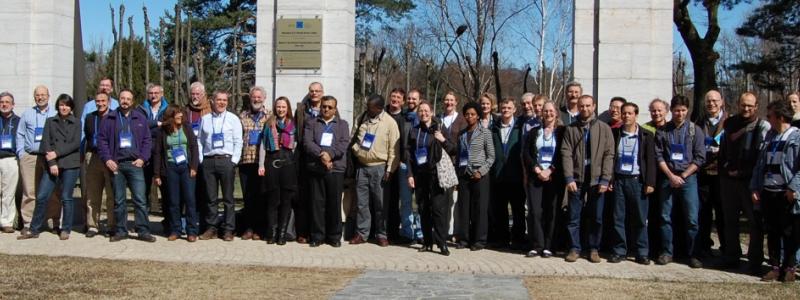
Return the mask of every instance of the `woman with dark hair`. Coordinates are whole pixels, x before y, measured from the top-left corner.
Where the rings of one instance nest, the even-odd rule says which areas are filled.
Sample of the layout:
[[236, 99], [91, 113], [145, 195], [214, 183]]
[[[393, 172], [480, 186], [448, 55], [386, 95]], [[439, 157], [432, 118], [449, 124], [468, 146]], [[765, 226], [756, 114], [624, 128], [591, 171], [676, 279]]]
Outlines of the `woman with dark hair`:
[[44, 222], [49, 198], [56, 186], [60, 183], [62, 187], [61, 201], [63, 208], [62, 226], [59, 237], [62, 241], [68, 239], [72, 228], [74, 210], [73, 193], [80, 171], [80, 147], [81, 125], [80, 120], [73, 115], [74, 103], [73, 98], [66, 94], [62, 94], [56, 99], [57, 115], [46, 119], [39, 151], [46, 159], [48, 171], [41, 179], [37, 188], [36, 201], [33, 217], [29, 231], [21, 235], [18, 239], [38, 238], [42, 226]]
[[494, 162], [495, 154], [492, 136], [489, 130], [480, 126], [479, 121], [484, 115], [477, 102], [467, 102], [461, 110], [467, 124], [466, 128], [460, 131], [458, 135], [458, 154], [455, 164], [459, 179], [458, 192], [458, 200], [456, 206], [459, 217], [455, 228], [458, 241], [456, 247], [460, 249], [469, 246], [472, 251], [477, 251], [485, 248], [488, 231], [489, 180], [488, 173]]
[[198, 215], [195, 193], [196, 176], [199, 163], [199, 157], [197, 139], [192, 129], [191, 124], [179, 107], [173, 104], [168, 106], [164, 114], [162, 124], [154, 140], [153, 157], [154, 171], [156, 184], [160, 186], [166, 183], [169, 196], [168, 200], [169, 228], [165, 228], [163, 232], [169, 232], [168, 241], [176, 241], [181, 234], [181, 215], [182, 209], [181, 204], [185, 205], [187, 242], [196, 242], [199, 230]]
[[417, 112], [420, 120], [418, 125], [409, 130], [405, 147], [407, 163], [409, 170], [408, 179], [409, 187], [415, 188], [416, 196], [422, 224], [423, 242], [420, 252], [431, 251], [434, 243], [439, 247], [441, 254], [446, 256], [450, 254], [446, 244], [448, 233], [447, 215], [449, 214], [449, 207], [445, 190], [440, 187], [437, 172], [436, 165], [443, 156], [447, 156], [449, 152], [454, 152], [456, 146], [445, 138], [440, 129], [438, 121], [433, 120], [432, 106], [429, 102], [423, 101], [419, 104]]
[[275, 100], [273, 107], [273, 114], [262, 129], [262, 144], [259, 151], [259, 162], [258, 175], [263, 177], [262, 192], [267, 195], [267, 232], [265, 239], [268, 244], [276, 243], [284, 246], [286, 242], [286, 235], [292, 204], [297, 194], [297, 171], [294, 150], [297, 144], [296, 137], [296, 128], [292, 115], [291, 103], [287, 97], [280, 97]]
[[547, 101], [543, 106], [540, 116], [541, 120], [541, 126], [533, 129], [527, 137], [527, 145], [526, 150], [523, 154], [524, 167], [531, 173], [527, 183], [528, 187], [527, 204], [529, 212], [527, 216], [527, 228], [528, 236], [531, 246], [526, 256], [533, 257], [540, 255], [545, 258], [553, 255], [552, 249], [556, 215], [559, 202], [563, 195], [564, 187], [563, 174], [559, 171], [560, 157], [556, 151], [561, 147], [561, 139], [565, 127], [560, 124], [559, 111], [553, 101]]

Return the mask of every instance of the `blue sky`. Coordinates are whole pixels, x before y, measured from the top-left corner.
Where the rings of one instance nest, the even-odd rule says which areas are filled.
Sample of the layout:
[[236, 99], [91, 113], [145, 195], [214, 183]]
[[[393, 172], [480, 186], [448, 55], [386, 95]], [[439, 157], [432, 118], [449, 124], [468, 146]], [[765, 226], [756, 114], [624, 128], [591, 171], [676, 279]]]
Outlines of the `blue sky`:
[[[127, 16], [134, 15], [134, 30], [137, 35], [141, 35], [144, 29], [142, 6], [147, 5], [152, 28], [157, 28], [159, 17], [163, 16], [165, 10], [173, 11], [176, 0], [82, 0], [81, 5], [81, 10], [84, 50], [89, 51], [100, 45], [101, 40], [106, 50], [110, 49], [113, 39], [110, 24], [110, 18], [109, 3], [117, 9], [122, 2], [126, 7], [125, 27], [124, 36], [128, 36], [127, 21]], [[760, 0], [756, 0], [751, 4], [740, 4], [730, 11], [720, 11], [719, 20], [723, 31], [732, 32], [743, 22], [751, 10], [759, 6]], [[674, 29], [673, 42], [675, 51], [687, 51], [678, 31]], [[695, 20], [703, 20], [705, 17], [703, 9], [699, 6], [693, 5], [690, 12]], [[706, 32], [705, 22], [699, 22], [698, 29], [701, 35]]]

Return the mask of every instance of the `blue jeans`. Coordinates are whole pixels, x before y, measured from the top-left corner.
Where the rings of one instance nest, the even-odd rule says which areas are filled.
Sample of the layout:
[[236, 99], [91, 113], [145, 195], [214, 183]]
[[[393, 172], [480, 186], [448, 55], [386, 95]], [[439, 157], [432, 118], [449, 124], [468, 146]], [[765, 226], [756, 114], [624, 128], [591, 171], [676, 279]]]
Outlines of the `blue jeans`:
[[400, 235], [406, 238], [413, 240], [422, 238], [422, 233], [420, 224], [417, 222], [412, 209], [412, 199], [411, 190], [408, 184], [407, 176], [408, 172], [408, 168], [405, 164], [401, 164], [397, 171], [397, 177], [399, 181], [400, 214], [401, 224], [401, 228]]
[[[587, 243], [590, 250], [598, 250], [602, 236], [603, 211], [604, 205], [604, 193], [598, 193], [598, 186], [590, 186], [587, 184], [582, 184], [578, 183], [578, 191], [569, 194], [569, 220], [567, 227], [571, 241], [571, 250], [581, 251], [580, 227], [583, 208], [587, 209], [587, 216], [589, 219], [588, 226]], [[583, 198], [588, 198], [584, 205]]]
[[627, 254], [626, 219], [630, 226], [632, 237], [636, 242], [636, 253], [637, 257], [648, 257], [649, 249], [647, 230], [647, 221], [649, 206], [648, 197], [644, 194], [643, 186], [638, 177], [628, 177], [617, 175], [614, 184], [614, 231], [616, 236], [616, 240], [613, 246], [613, 253], [620, 256], [626, 256]]
[[187, 235], [197, 235], [199, 230], [198, 217], [195, 194], [195, 178], [190, 177], [190, 170], [186, 163], [179, 165], [169, 162], [166, 168], [166, 182], [161, 184], [167, 184], [169, 204], [168, 210], [170, 217], [170, 221], [171, 233], [180, 235], [182, 227], [181, 216], [181, 203], [184, 203], [186, 208], [186, 229]]
[[136, 232], [141, 235], [144, 234], [149, 234], [149, 223], [147, 211], [147, 203], [145, 195], [145, 184], [143, 168], [137, 167], [130, 162], [119, 162], [117, 172], [113, 174], [113, 181], [115, 200], [115, 216], [117, 228], [117, 234], [123, 236], [127, 235], [127, 224], [126, 187], [130, 189], [134, 206]]
[[699, 227], [698, 223], [699, 203], [697, 176], [692, 175], [685, 179], [685, 184], [677, 188], [672, 188], [668, 179], [663, 179], [659, 185], [660, 193], [661, 215], [662, 255], [673, 256], [673, 236], [671, 216], [673, 200], [673, 194], [677, 195], [677, 200], [681, 201], [683, 209], [682, 213], [687, 222], [686, 227], [688, 231], [686, 245], [688, 254], [693, 255], [695, 239], [697, 235]]
[[50, 175], [49, 168], [45, 168], [45, 173], [41, 178], [36, 196], [36, 201], [33, 216], [30, 226], [32, 233], [39, 233], [45, 220], [45, 214], [47, 210], [47, 205], [53, 191], [60, 182], [62, 186], [62, 194], [60, 199], [62, 203], [63, 215], [61, 225], [62, 232], [70, 233], [73, 221], [74, 210], [73, 191], [80, 173], [80, 168], [63, 169], [59, 169], [59, 176]]

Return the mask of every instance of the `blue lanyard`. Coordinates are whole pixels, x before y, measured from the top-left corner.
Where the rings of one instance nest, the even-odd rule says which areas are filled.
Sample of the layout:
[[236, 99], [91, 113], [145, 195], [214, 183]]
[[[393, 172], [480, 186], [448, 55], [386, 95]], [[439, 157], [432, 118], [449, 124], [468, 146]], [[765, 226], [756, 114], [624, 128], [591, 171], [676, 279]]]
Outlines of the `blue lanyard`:
[[329, 133], [333, 125], [333, 122], [331, 122], [327, 124], [326, 123], [325, 128], [323, 132], [325, 133]]
[[[464, 151], [469, 155], [471, 141], [474, 140], [475, 136], [475, 130], [477, 129], [477, 125], [476, 128], [471, 132], [466, 131], [461, 135], [461, 139], [463, 150]], [[468, 133], [472, 133], [472, 137], [471, 137], [468, 142], [467, 137]]]
[[635, 152], [639, 142], [638, 134], [634, 136], [627, 136], [622, 140], [623, 144], [622, 153], [624, 157], [625, 155], [625, 147], [627, 147], [627, 140], [631, 138], [631, 137], [635, 137], [635, 140], [632, 148], [629, 155], [632, 156], [634, 155], [634, 151]]
[[10, 132], [11, 123], [12, 125], [13, 123], [13, 118], [14, 120], [13, 114], [9, 119], [8, 125], [9, 123], [9, 127], [8, 130], [5, 126], [2, 116], [0, 116], [0, 134], [4, 134], [7, 132], [11, 133]]
[[[223, 133], [222, 132], [224, 128], [224, 123], [226, 119], [227, 114], [224, 112], [223, 111], [223, 116], [221, 125], [219, 133]], [[217, 134], [217, 132], [213, 120], [217, 118], [212, 115], [212, 132], [213, 134]]]
[[[684, 125], [688, 125], [683, 127], [680, 130], [681, 137], [679, 140], [680, 144], [683, 144], [685, 140], [686, 132], [687, 128], [689, 124], [688, 124], [684, 122]], [[675, 139], [676, 132], [674, 131], [669, 135], [670, 139], [670, 144], [675, 144], [674, 137]]]
[[551, 145], [555, 146], [555, 142], [553, 138], [555, 134], [555, 128], [554, 128], [552, 133], [551, 131], [550, 139], [548, 139], [544, 128], [543, 126], [541, 130], [542, 138], [542, 145], [543, 147], [547, 147], [547, 143], [548, 141], [551, 142]]
[[[426, 131], [426, 133], [423, 137], [423, 147], [427, 146], [427, 138], [428, 134]], [[421, 148], [419, 144], [419, 137], [421, 132], [421, 128], [418, 128], [417, 141], [417, 148]]]
[[516, 118], [512, 118], [512, 121], [507, 133], [505, 136], [505, 142], [501, 141], [503, 148], [504, 153], [507, 157], [508, 154], [509, 148], [509, 142], [510, 136], [513, 131], [516, 120]]
[[[35, 128], [39, 128], [39, 116], [42, 112], [42, 110], [41, 112], [37, 106], [35, 109], [36, 110], [35, 119]], [[46, 115], [47, 111], [45, 111], [44, 114], [46, 119], [47, 116]]]
[[256, 127], [258, 124], [263, 115], [263, 112], [259, 112], [258, 114], [254, 115], [254, 117], [252, 119], [254, 123], [254, 127]]
[[126, 118], [122, 112], [118, 113], [120, 122], [122, 129], [131, 134], [130, 123], [128, 120], [127, 123], [128, 125], [126, 126]]

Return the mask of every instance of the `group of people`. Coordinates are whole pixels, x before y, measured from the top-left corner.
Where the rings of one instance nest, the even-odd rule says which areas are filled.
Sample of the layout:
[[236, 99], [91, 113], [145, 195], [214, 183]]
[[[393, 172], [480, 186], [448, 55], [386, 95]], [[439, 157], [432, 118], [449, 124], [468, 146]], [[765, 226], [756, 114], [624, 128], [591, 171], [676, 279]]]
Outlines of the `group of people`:
[[[583, 93], [580, 83], [568, 83], [563, 107], [543, 96], [526, 93], [519, 99], [499, 99], [488, 93], [460, 105], [457, 95], [450, 91], [442, 98], [443, 110], [439, 115], [419, 90], [392, 89], [387, 100], [377, 94], [366, 99], [366, 111], [354, 119], [354, 127], [339, 117], [337, 98], [325, 95], [322, 84], [315, 82], [293, 112], [290, 99], [278, 96], [268, 110], [265, 89], [252, 87], [246, 108], [238, 115], [229, 111], [227, 91], [214, 91], [209, 100], [202, 82], [191, 84], [189, 102], [184, 108], [168, 102], [160, 85], [148, 85], [145, 100], [138, 106], [133, 91], [124, 89], [114, 99], [111, 79], [103, 78], [94, 97], [76, 116], [74, 99], [62, 93], [51, 108], [48, 89], [41, 85], [34, 90], [35, 106], [15, 116], [13, 94], [0, 93], [0, 226], [3, 232], [12, 233], [17, 211], [14, 198], [19, 177], [22, 189], [20, 239], [36, 238], [50, 224], [63, 240], [69, 238], [77, 204], [86, 212], [85, 235], [107, 234], [112, 242], [128, 239], [126, 194], [129, 190], [133, 202], [136, 239], [154, 243], [149, 220], [151, 186], [161, 194], [164, 234], [170, 242], [185, 236], [188, 242], [218, 238], [231, 242], [236, 237], [281, 245], [292, 240], [315, 247], [325, 244], [340, 248], [343, 237], [352, 245], [373, 241], [381, 246], [419, 242], [424, 253], [436, 246], [441, 254], [450, 255], [448, 245], [477, 251], [487, 248], [520, 250], [531, 256], [549, 257], [563, 251], [565, 260], [573, 263], [583, 255], [593, 263], [601, 262], [600, 250], [608, 252], [607, 263], [618, 263], [631, 255], [638, 264], [668, 264], [682, 252], [692, 269], [702, 267], [701, 259], [712, 251], [711, 227], [715, 225], [726, 266], [740, 264], [740, 216], [749, 220], [748, 261], [755, 272], [763, 264], [763, 233], [769, 234], [769, 270], [763, 279], [793, 281], [800, 233], [800, 192], [800, 131], [791, 124], [800, 108], [796, 94], [767, 104], [764, 120], [754, 93], [739, 95], [736, 112], [727, 108], [720, 92], [712, 90], [705, 95], [706, 112], [696, 123], [688, 119], [690, 100], [677, 95], [668, 102], [657, 98], [649, 104], [650, 121], [639, 124], [639, 106], [620, 97], [612, 98], [607, 112], [596, 116], [597, 100]], [[245, 207], [240, 215], [235, 211], [234, 184], [237, 169]], [[105, 232], [100, 223], [103, 199], [108, 210]], [[73, 192], [80, 179], [82, 203], [74, 203]], [[415, 199], [420, 222], [415, 217], [411, 199]], [[352, 195], [342, 197], [346, 186]]]

